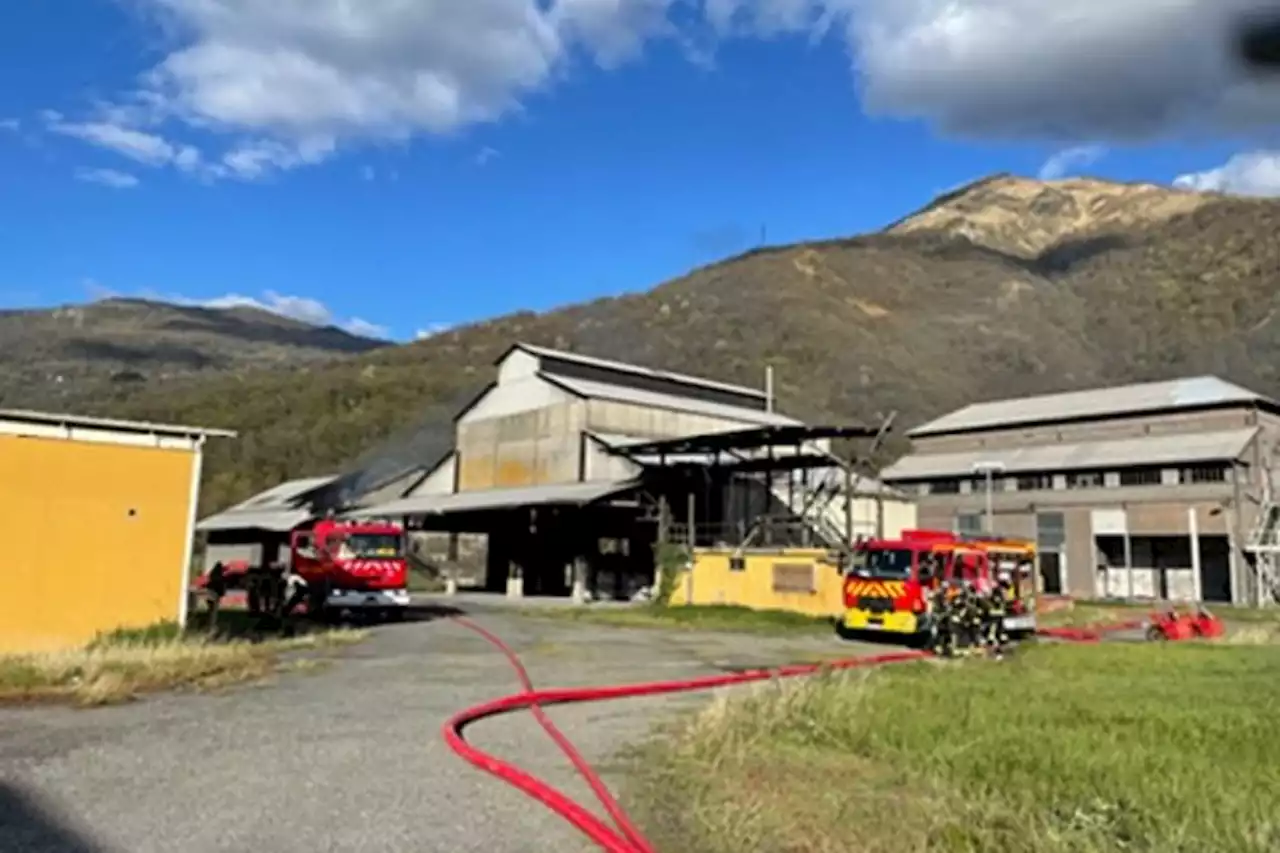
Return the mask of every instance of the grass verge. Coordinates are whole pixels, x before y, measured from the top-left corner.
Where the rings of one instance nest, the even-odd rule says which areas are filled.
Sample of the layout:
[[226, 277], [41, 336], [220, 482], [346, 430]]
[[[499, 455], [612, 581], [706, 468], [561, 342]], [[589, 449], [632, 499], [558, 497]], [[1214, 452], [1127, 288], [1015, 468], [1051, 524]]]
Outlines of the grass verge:
[[199, 633], [180, 634], [176, 625], [162, 624], [151, 628], [106, 634], [82, 649], [25, 655], [0, 656], [0, 705], [42, 702], [66, 702], [88, 706], [121, 703], [146, 693], [176, 689], [209, 689], [260, 679], [278, 670], [284, 653], [332, 648], [360, 641], [367, 632], [344, 629], [308, 632], [289, 637], [275, 637], [253, 641], [238, 639], [215, 641]]
[[560, 607], [526, 608], [521, 613], [531, 617], [592, 624], [603, 624], [625, 627], [697, 630], [727, 632], [781, 634], [831, 634], [834, 630], [828, 617], [815, 617], [788, 611], [774, 610], [755, 610], [743, 607], [722, 605], [667, 607], [659, 605], [637, 605], [626, 607]]
[[1280, 645], [1238, 646], [1192, 643], [1172, 645], [1119, 644], [1030, 647], [1005, 663], [922, 664], [767, 686], [748, 696], [718, 701], [701, 715], [678, 722], [632, 755], [627, 800], [659, 849], [696, 853], [835, 853], [839, 851], [937, 853], [1268, 853], [1280, 849], [1280, 817], [1274, 807], [1280, 786], [1280, 741], [1274, 736], [1275, 708], [1280, 707]]

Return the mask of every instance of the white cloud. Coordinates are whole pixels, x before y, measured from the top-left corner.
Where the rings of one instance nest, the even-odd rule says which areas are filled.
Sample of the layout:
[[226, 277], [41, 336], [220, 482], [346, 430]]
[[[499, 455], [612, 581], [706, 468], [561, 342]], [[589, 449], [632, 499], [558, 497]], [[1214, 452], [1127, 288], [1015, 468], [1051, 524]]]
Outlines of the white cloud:
[[118, 189], [135, 188], [139, 183], [138, 178], [132, 174], [112, 169], [103, 168], [99, 169], [91, 169], [87, 168], [76, 171], [76, 176], [78, 180]]
[[1057, 152], [1048, 158], [1042, 166], [1039, 172], [1040, 180], [1055, 180], [1061, 178], [1074, 171], [1091, 165], [1106, 155], [1106, 149], [1099, 145], [1083, 145], [1069, 148]]
[[93, 121], [80, 123], [66, 122], [58, 113], [48, 113], [47, 128], [53, 132], [78, 138], [93, 145], [111, 150], [142, 164], [152, 166], [172, 164], [189, 169], [199, 164], [200, 154], [192, 146], [172, 144], [158, 135], [104, 121]]
[[0, 131], [17, 131], [21, 129], [21, 120], [14, 118], [6, 118], [4, 119], [0, 119]]
[[424, 341], [429, 338], [433, 338], [438, 334], [445, 332], [453, 328], [453, 324], [449, 323], [434, 323], [423, 329], [416, 330], [418, 331], [412, 334], [415, 341]]
[[500, 156], [500, 152], [491, 147], [485, 146], [475, 156], [474, 161], [477, 166], [483, 166]]
[[1191, 190], [1219, 192], [1245, 196], [1280, 196], [1280, 151], [1257, 151], [1237, 155], [1221, 166], [1201, 172], [1185, 174], [1175, 178], [1174, 186]]
[[252, 308], [272, 313], [318, 327], [334, 326], [355, 335], [383, 339], [389, 338], [389, 329], [358, 317], [341, 318], [322, 302], [310, 297], [282, 294], [268, 289], [258, 297], [234, 293], [206, 299], [199, 299], [147, 290], [126, 293], [109, 288], [91, 277], [81, 282], [91, 300], [126, 297], [144, 299], [186, 306], [220, 309], [243, 307]]
[[[494, 120], [519, 107], [522, 97], [560, 82], [581, 54], [607, 69], [634, 58], [653, 40], [667, 39], [684, 48], [692, 61], [706, 60], [706, 44], [730, 38], [764, 38], [787, 34], [844, 39], [865, 106], [876, 113], [923, 118], [947, 133], [970, 136], [1051, 139], [1065, 144], [1136, 139], [1194, 129], [1245, 131], [1267, 127], [1280, 119], [1280, 100], [1235, 70], [1224, 50], [1233, 17], [1262, 0], [720, 0], [216, 0], [134, 0], [166, 22], [174, 48], [114, 105], [100, 105], [93, 121], [58, 122], [67, 133], [148, 163], [169, 164], [204, 176], [256, 179], [275, 171], [320, 163], [349, 144], [448, 132], [465, 125]], [[197, 150], [175, 142], [184, 127], [229, 138], [229, 151], [202, 161]]]

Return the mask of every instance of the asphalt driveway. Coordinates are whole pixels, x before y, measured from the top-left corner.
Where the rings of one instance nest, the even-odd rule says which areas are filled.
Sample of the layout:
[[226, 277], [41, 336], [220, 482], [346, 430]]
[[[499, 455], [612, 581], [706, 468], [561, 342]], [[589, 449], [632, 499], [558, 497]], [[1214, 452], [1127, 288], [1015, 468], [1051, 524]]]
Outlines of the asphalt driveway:
[[[271, 684], [238, 688], [216, 695], [156, 696], [131, 705], [87, 711], [53, 708], [0, 711], [0, 850], [15, 853], [167, 853], [350, 851], [362, 853], [580, 851], [590, 849], [582, 837], [538, 804], [457, 759], [438, 734], [445, 718], [464, 706], [513, 692], [517, 687], [505, 659], [475, 634], [445, 619], [379, 627], [368, 641], [340, 651], [335, 664], [315, 673], [282, 675]], [[785, 638], [613, 628], [531, 619], [497, 608], [469, 615], [516, 647], [538, 686], [568, 686], [672, 678], [712, 673], [726, 667], [766, 665], [853, 649], [831, 638]], [[657, 719], [707, 701], [706, 694], [643, 699], [553, 709], [551, 715], [612, 784], [607, 761], [626, 743], [643, 737]], [[468, 739], [589, 802], [589, 792], [527, 713], [480, 723], [468, 730]]]

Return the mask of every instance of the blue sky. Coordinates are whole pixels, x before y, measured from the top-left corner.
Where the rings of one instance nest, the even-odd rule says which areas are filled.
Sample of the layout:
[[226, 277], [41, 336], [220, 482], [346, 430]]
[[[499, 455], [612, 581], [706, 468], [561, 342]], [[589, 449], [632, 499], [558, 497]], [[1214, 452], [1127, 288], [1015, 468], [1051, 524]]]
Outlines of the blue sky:
[[380, 0], [70, 0], [64, 3], [9, 3], [0, 8], [0, 79], [17, 82], [0, 90], [0, 307], [45, 306], [122, 293], [217, 305], [252, 300], [294, 316], [402, 339], [444, 325], [641, 289], [759, 242], [786, 242], [872, 230], [924, 204], [941, 191], [991, 172], [1077, 174], [1264, 194], [1280, 193], [1280, 159], [1272, 154], [1277, 95], [1241, 81], [1210, 60], [1229, 0], [1190, 4], [1166, 27], [1151, 24], [1161, 0], [1057, 0], [1052, 16], [1035, 0], [564, 0], [422, 0], [409, 5]]

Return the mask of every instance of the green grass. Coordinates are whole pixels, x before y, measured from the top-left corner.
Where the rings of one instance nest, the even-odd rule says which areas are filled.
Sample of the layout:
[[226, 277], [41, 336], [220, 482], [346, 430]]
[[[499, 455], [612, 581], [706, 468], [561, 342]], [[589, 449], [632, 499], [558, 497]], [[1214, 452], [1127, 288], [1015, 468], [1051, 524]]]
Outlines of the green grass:
[[838, 853], [1206, 853], [1273, 853], [1280, 848], [1280, 738], [1275, 737], [1280, 695], [1280, 645], [1175, 644], [1030, 647], [1006, 662], [930, 663], [772, 685], [745, 696], [723, 699], [701, 714], [674, 724], [632, 755], [627, 801], [660, 850], [688, 853]]
[[832, 621], [825, 617], [815, 617], [782, 610], [757, 610], [736, 606], [718, 605], [683, 607], [665, 607], [658, 605], [638, 605], [627, 607], [562, 607], [526, 608], [521, 612], [529, 617], [625, 627], [695, 630], [727, 632], [780, 634], [832, 634]]

